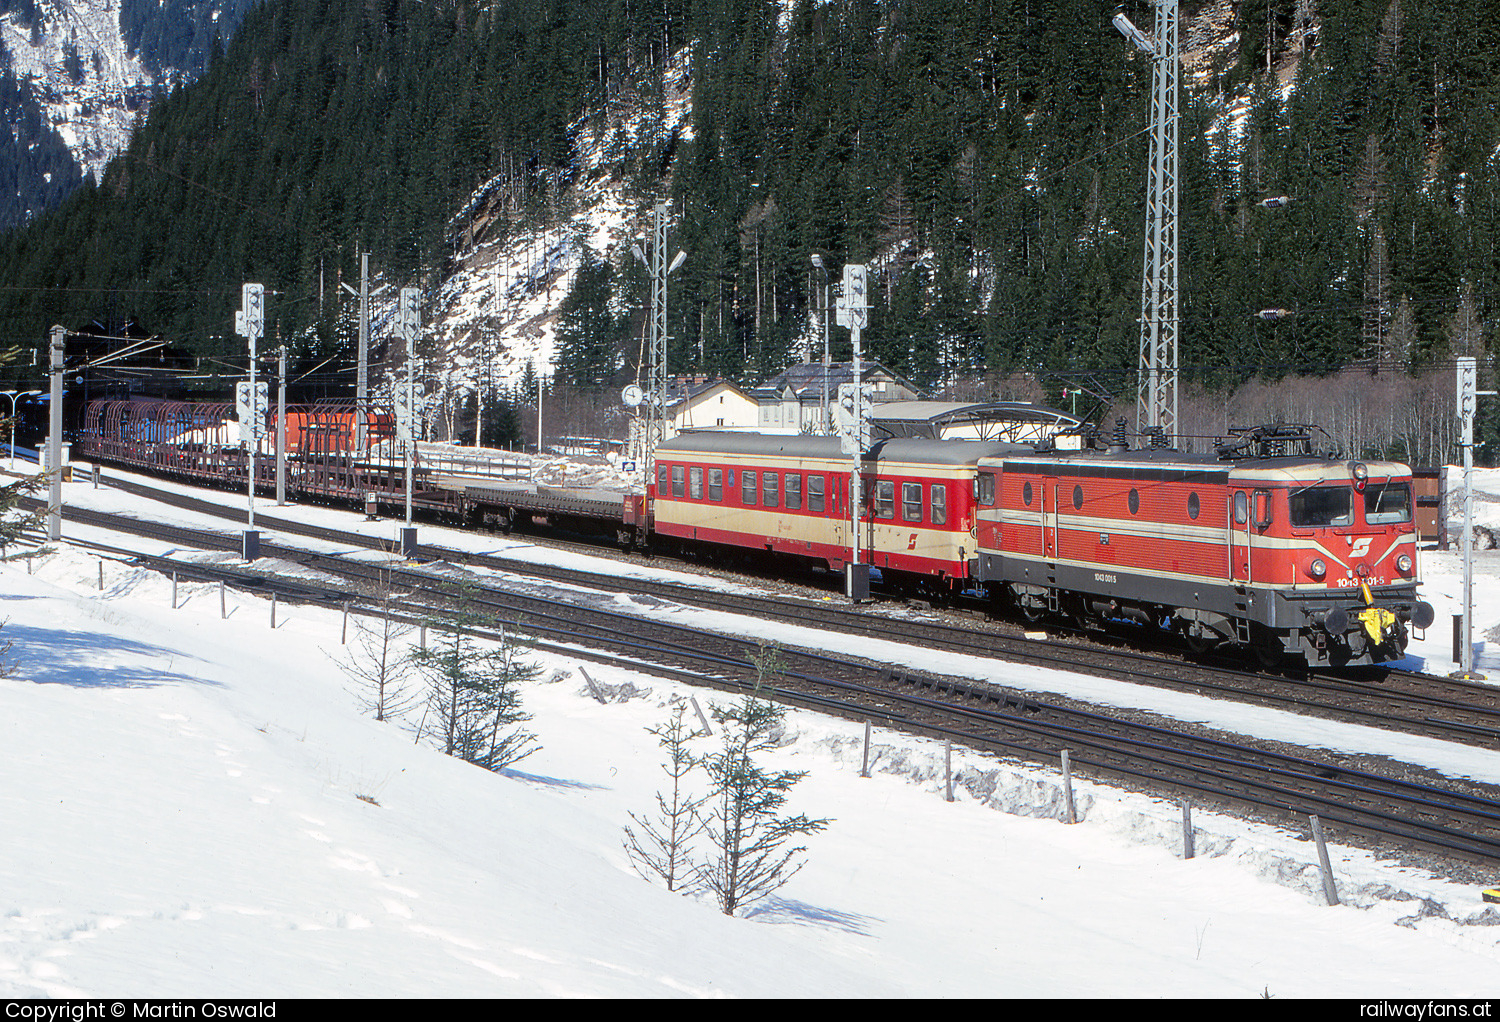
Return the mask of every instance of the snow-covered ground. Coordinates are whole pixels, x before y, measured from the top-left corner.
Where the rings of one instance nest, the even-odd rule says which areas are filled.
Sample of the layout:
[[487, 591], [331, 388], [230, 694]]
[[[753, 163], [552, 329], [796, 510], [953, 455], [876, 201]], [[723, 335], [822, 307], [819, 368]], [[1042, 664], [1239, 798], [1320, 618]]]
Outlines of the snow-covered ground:
[[[106, 559], [101, 592], [98, 556], [65, 543], [51, 557], [0, 564], [0, 610], [15, 672], [0, 684], [0, 996], [894, 996], [1495, 997], [1500, 990], [1500, 906], [1484, 906], [1479, 891], [1335, 845], [1331, 851], [1343, 906], [1325, 907], [1307, 836], [1195, 811], [1198, 857], [1181, 860], [1177, 806], [1103, 786], [1080, 784], [1081, 824], [1057, 823], [1057, 772], [955, 750], [956, 802], [944, 801], [942, 747], [877, 730], [873, 777], [860, 778], [860, 727], [799, 710], [773, 765], [808, 771], [791, 808], [834, 821], [807, 841], [806, 867], [783, 889], [739, 918], [725, 918], [708, 899], [673, 895], [635, 875], [620, 843], [629, 812], [649, 813], [663, 779], [656, 740], [644, 729], [662, 724], [682, 686], [617, 668], [587, 667], [596, 682], [640, 691], [604, 705], [592, 699], [574, 661], [554, 655], [524, 698], [543, 749], [504, 774], [487, 774], [414, 742], [408, 729], [366, 718], [339, 668], [339, 614], [283, 604], [273, 632], [266, 601], [233, 593], [223, 620], [216, 589], [182, 586], [173, 611], [170, 580]], [[1097, 700], [1331, 748], [1384, 753], [1457, 775], [1500, 780], [1500, 754], [1009, 664], [861, 643], [863, 654]], [[1423, 550], [1423, 577], [1439, 623], [1412, 646], [1411, 666], [1452, 670], [1449, 622], [1461, 590], [1457, 554]], [[1500, 553], [1478, 554], [1476, 667], [1500, 681]], [[81, 481], [64, 485], [65, 502], [208, 524]], [[421, 527], [422, 542], [560, 559], [524, 541]], [[394, 525], [324, 508], [278, 508], [258, 501], [257, 516], [289, 515], [392, 535]], [[822, 634], [718, 616], [722, 626], [795, 644], [840, 645]], [[117, 540], [64, 522], [64, 539]], [[1485, 473], [1479, 486], [1500, 494], [1500, 473]], [[639, 563], [639, 574], [672, 574], [669, 568]]]

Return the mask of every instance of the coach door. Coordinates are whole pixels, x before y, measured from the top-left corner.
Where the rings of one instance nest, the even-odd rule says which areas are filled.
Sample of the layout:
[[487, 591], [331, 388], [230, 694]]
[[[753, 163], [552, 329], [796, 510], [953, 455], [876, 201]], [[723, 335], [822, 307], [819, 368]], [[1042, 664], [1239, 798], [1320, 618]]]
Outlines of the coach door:
[[830, 541], [833, 545], [841, 547], [847, 543], [845, 521], [847, 514], [847, 498], [848, 476], [840, 476], [830, 473], [829, 479], [827, 516], [830, 526]]
[[1247, 583], [1251, 582], [1250, 567], [1250, 539], [1249, 520], [1250, 494], [1244, 490], [1234, 490], [1232, 496], [1229, 512], [1230, 558], [1230, 580], [1239, 583]]

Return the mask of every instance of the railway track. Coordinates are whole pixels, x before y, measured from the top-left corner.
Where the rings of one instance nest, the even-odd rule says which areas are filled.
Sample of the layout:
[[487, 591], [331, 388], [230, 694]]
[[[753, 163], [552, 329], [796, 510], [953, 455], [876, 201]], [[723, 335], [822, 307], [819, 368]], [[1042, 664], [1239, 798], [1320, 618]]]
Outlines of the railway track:
[[[1438, 780], [1414, 781], [1352, 766], [1105, 714], [989, 684], [891, 669], [888, 665], [805, 649], [783, 648], [784, 673], [776, 684], [777, 696], [787, 702], [920, 733], [950, 738], [979, 749], [1034, 761], [1053, 762], [1065, 747], [1079, 770], [1137, 788], [1227, 804], [1289, 822], [1316, 812], [1336, 835], [1492, 864], [1500, 861], [1500, 803], [1488, 787]], [[603, 606], [597, 577], [579, 600], [560, 600], [555, 587], [538, 594], [473, 575], [476, 588], [465, 599], [498, 618], [522, 623], [533, 641], [552, 650], [734, 689], [754, 684], [757, 643]], [[399, 587], [404, 601], [438, 605], [451, 596], [452, 579], [430, 570], [323, 555], [263, 543], [266, 556], [284, 556], [344, 580], [336, 585], [311, 586], [249, 573], [242, 567], [177, 564], [174, 570], [237, 578], [253, 587], [326, 603], [354, 600], [373, 586]], [[187, 545], [235, 550], [237, 537], [134, 521], [130, 527]], [[887, 639], [894, 635], [891, 619], [880, 618], [875, 625]], [[806, 624], [801, 606], [782, 612]], [[352, 533], [332, 533], [338, 543], [353, 541]], [[80, 522], [95, 513], [69, 512]], [[673, 598], [683, 597], [683, 587], [672, 586]], [[160, 570], [167, 559], [152, 559]]]
[[[494, 555], [469, 553], [423, 544], [418, 557], [500, 573], [508, 577], [641, 598], [865, 638], [888, 640], [958, 654], [1103, 677], [1201, 696], [1220, 698], [1500, 751], [1500, 689], [1400, 671], [1365, 669], [1343, 675], [1247, 670], [1175, 654], [1158, 654], [1066, 636], [1041, 640], [995, 622], [956, 624], [920, 615], [892, 614], [890, 604], [868, 610], [784, 593], [769, 595], [729, 592], [616, 573], [607, 575]], [[268, 529], [350, 547], [380, 551], [386, 545], [361, 533], [323, 528], [260, 513], [256, 521]], [[109, 486], [197, 513], [233, 520], [244, 513], [217, 502], [111, 477]], [[196, 542], [214, 549], [238, 549], [238, 540], [200, 530]], [[312, 553], [262, 543], [263, 551], [306, 562]]]

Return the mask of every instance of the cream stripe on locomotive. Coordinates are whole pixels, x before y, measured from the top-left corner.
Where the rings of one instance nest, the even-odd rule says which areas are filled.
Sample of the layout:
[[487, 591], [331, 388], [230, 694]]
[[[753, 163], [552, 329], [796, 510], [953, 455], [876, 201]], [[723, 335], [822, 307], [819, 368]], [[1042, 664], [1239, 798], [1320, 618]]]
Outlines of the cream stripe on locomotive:
[[[1079, 532], [1092, 532], [1149, 539], [1169, 538], [1197, 542], [1224, 544], [1228, 533], [1228, 526], [1190, 525], [1144, 520], [1128, 520], [1049, 512], [1047, 526]], [[1008, 525], [1042, 528], [1043, 524], [1043, 513], [1038, 511], [1021, 511], [1005, 508], [1000, 510], [997, 518], [989, 508], [979, 512], [982, 520]]]

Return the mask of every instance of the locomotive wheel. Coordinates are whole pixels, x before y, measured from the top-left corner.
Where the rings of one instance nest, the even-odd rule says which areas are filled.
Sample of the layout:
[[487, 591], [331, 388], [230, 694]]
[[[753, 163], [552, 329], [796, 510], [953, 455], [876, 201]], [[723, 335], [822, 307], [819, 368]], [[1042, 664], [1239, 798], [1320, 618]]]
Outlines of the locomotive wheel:
[[1285, 658], [1285, 650], [1278, 636], [1264, 625], [1252, 625], [1250, 648], [1258, 663], [1264, 668], [1273, 668], [1281, 666]]

